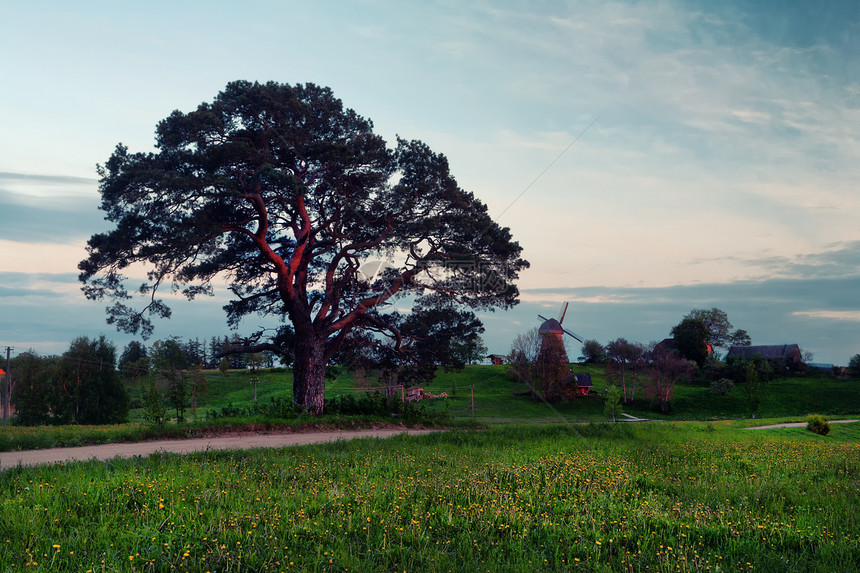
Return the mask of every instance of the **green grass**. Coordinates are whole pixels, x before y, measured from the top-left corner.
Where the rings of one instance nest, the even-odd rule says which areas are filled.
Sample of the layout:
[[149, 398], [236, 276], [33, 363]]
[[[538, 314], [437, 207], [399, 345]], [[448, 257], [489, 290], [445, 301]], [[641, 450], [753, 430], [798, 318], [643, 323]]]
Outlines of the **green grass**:
[[209, 570], [214, 571], [486, 571], [582, 570], [587, 571], [831, 571], [860, 569], [860, 523], [854, 514], [860, 489], [860, 430], [856, 425], [835, 425], [829, 437], [818, 436], [801, 429], [746, 431], [724, 422], [656, 424], [504, 425], [485, 431], [462, 430], [417, 437], [403, 436], [384, 441], [370, 439], [308, 447], [237, 452], [213, 452], [182, 456], [159, 454], [144, 458], [13, 469], [0, 473], [0, 570], [117, 571]]
[[[451, 398], [451, 411], [455, 418], [470, 418], [472, 414], [470, 387], [474, 387], [474, 418], [479, 423], [586, 421], [605, 421], [603, 397], [591, 396], [574, 401], [549, 404], [524, 397], [514, 397], [513, 392], [527, 389], [511, 383], [504, 366], [470, 366], [464, 372], [440, 373], [426, 388], [435, 394], [445, 391], [451, 394], [456, 387], [456, 395]], [[843, 380], [815, 375], [782, 378], [762, 386], [758, 418], [795, 417], [815, 413], [831, 416], [850, 416], [860, 414], [860, 379]], [[669, 415], [664, 415], [654, 410], [646, 399], [640, 382], [635, 405], [624, 404], [624, 412], [642, 418], [673, 420], [708, 420], [746, 418], [750, 416], [743, 385], [736, 385], [727, 396], [715, 396], [710, 394], [706, 385], [677, 384]], [[603, 365], [575, 365], [571, 366], [576, 372], [590, 372], [594, 385], [594, 392], [600, 394], [608, 385]]]
[[[245, 427], [251, 429], [314, 425], [318, 427], [363, 427], [393, 421], [386, 419], [369, 420], [353, 417], [327, 416], [321, 419], [304, 416], [288, 419], [231, 419], [207, 420], [207, 412], [217, 412], [229, 405], [246, 408], [253, 404], [252, 374], [248, 371], [230, 371], [225, 377], [217, 371], [207, 371], [209, 392], [199, 398], [197, 412], [187, 412], [189, 423], [184, 425], [168, 424], [162, 429], [144, 424], [143, 410], [139, 408], [130, 411], [130, 424], [97, 427], [75, 426], [27, 428], [12, 427], [0, 428], [0, 451], [131, 441], [143, 439], [192, 437]], [[665, 420], [708, 420], [741, 419], [740, 426], [803, 420], [806, 415], [814, 413], [831, 417], [848, 417], [860, 415], [860, 383], [857, 379], [843, 380], [819, 376], [785, 378], [761, 386], [761, 407], [756, 420], [750, 420], [743, 387], [738, 385], [726, 396], [712, 396], [704, 385], [677, 385], [669, 416], [656, 412], [644, 398], [640, 388], [636, 404], [624, 404], [624, 412], [642, 418]], [[511, 382], [504, 366], [471, 366], [462, 371], [446, 373], [440, 370], [433, 382], [424, 387], [434, 394], [449, 393], [449, 399], [423, 404], [432, 412], [449, 413], [453, 425], [489, 425], [513, 423], [578, 423], [606, 421], [603, 398], [597, 395], [551, 404], [515, 396], [513, 392], [527, 389]], [[291, 396], [292, 376], [288, 369], [258, 371], [258, 402], [265, 404], [274, 397]], [[369, 390], [359, 385], [348, 372], [341, 371], [335, 379], [327, 381], [326, 397], [363, 393]], [[574, 370], [591, 373], [596, 395], [605, 390], [607, 383], [603, 365], [573, 365]], [[128, 382], [128, 388], [133, 399], [139, 396], [140, 382]]]

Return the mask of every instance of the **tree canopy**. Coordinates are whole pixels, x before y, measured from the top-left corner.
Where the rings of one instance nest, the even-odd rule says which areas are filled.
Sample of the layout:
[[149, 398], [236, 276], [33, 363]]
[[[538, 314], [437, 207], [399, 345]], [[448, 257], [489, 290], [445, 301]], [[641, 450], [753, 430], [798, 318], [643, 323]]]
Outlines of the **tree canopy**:
[[[389, 308], [396, 299], [434, 293], [473, 308], [488, 309], [516, 305], [518, 273], [528, 265], [508, 230], [492, 221], [483, 203], [457, 185], [445, 158], [420, 141], [398, 139], [393, 150], [373, 131], [371, 122], [344, 106], [327, 87], [263, 83], [231, 82], [215, 99], [186, 114], [176, 110], [157, 125], [156, 152], [132, 153], [121, 143], [100, 170], [101, 207], [114, 229], [90, 237], [87, 258], [79, 264], [85, 295], [93, 300], [111, 299], [107, 320], [126, 332], [152, 333], [151, 318], [170, 317], [170, 307], [160, 295], [165, 286], [190, 298], [211, 293], [218, 279], [225, 279], [234, 298], [224, 307], [231, 326], [252, 314], [276, 316], [284, 320], [282, 332], [257, 332], [241, 350], [247, 352], [266, 350], [294, 357], [294, 401], [315, 413], [322, 413], [324, 367], [352, 331], [373, 329], [397, 348], [409, 346]], [[146, 301], [135, 307], [125, 276], [140, 263], [148, 269], [147, 279], [136, 290]], [[371, 278], [358, 271], [364, 263], [386, 260], [385, 270]]]

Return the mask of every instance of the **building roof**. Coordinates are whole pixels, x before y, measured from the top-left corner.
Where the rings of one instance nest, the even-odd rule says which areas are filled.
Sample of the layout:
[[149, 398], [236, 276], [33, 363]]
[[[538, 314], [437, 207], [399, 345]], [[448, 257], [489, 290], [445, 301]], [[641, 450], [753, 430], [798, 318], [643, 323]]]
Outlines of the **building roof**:
[[567, 378], [567, 383], [571, 384], [575, 381], [578, 387], [593, 387], [593, 383], [591, 378], [590, 373], [570, 373]]
[[800, 350], [798, 344], [787, 344], [783, 345], [742, 346], [730, 346], [727, 357], [737, 356], [744, 358], [750, 358], [756, 354], [759, 354], [768, 359], [793, 358], [800, 355]]
[[547, 320], [540, 325], [539, 330], [539, 334], [542, 335], [554, 334], [559, 336], [563, 335], [564, 331], [561, 325], [558, 320], [553, 318]]

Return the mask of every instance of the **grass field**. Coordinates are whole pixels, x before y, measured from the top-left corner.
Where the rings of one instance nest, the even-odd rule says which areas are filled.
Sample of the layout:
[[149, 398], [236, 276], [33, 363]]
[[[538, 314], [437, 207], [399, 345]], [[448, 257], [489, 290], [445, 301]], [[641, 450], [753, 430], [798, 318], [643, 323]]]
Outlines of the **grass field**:
[[[860, 424], [838, 424], [826, 438], [797, 428], [752, 432], [742, 427], [777, 420], [800, 420], [810, 412], [834, 416], [858, 414], [860, 381], [810, 377], [784, 379], [764, 386], [759, 420], [747, 419], [742, 388], [724, 397], [713, 397], [701, 386], [678, 386], [670, 416], [657, 416], [644, 400], [624, 410], [637, 416], [661, 419], [661, 423], [607, 424], [600, 396], [552, 405], [516, 397], [503, 367], [482, 366], [438, 375], [427, 391], [452, 395], [432, 406], [447, 411], [455, 423], [480, 424], [489, 430], [463, 428], [431, 435], [270, 450], [174, 455], [29, 468], [0, 468], [0, 571], [533, 571], [556, 570], [611, 571], [860, 571], [860, 522], [854, 513], [860, 499]], [[131, 424], [100, 427], [0, 428], [0, 447], [7, 449], [132, 440], [166, 434], [176, 437], [254, 423], [256, 428], [320, 422], [315, 419], [205, 421], [206, 413], [228, 406], [248, 407], [254, 393], [248, 372], [209, 373], [209, 389], [191, 423], [154, 431], [134, 409]], [[290, 373], [270, 371], [259, 374], [258, 398], [261, 402], [290, 393]], [[364, 391], [346, 374], [327, 384], [328, 397]], [[601, 367], [576, 367], [590, 372], [599, 393], [607, 384]], [[354, 419], [327, 417], [322, 422], [337, 425], [363, 423]]]
[[855, 512], [860, 490], [860, 428], [855, 424], [835, 426], [825, 438], [799, 429], [749, 432], [725, 423], [629, 424], [498, 426], [486, 431], [458, 430], [428, 436], [359, 441], [289, 449], [207, 453], [188, 456], [155, 455], [148, 458], [10, 470], [0, 473], [0, 570], [125, 571], [395, 571], [531, 571], [554, 570], [613, 571], [844, 571], [860, 569], [860, 525]]
[[[511, 382], [504, 366], [469, 366], [464, 371], [446, 373], [440, 370], [433, 382], [424, 387], [434, 394], [449, 393], [448, 407], [453, 418], [486, 424], [516, 422], [605, 421], [604, 402], [600, 396], [592, 396], [572, 402], [550, 404], [512, 395], [515, 390], [524, 390]], [[834, 416], [846, 416], [860, 413], [860, 379], [841, 380], [830, 377], [811, 375], [802, 377], [789, 377], [762, 385], [759, 418], [793, 417], [816, 413]], [[707, 386], [679, 384], [675, 389], [675, 398], [669, 415], [658, 414], [638, 392], [640, 398], [635, 405], [625, 405], [624, 411], [638, 417], [681, 420], [737, 419], [749, 416], [743, 386], [737, 386], [726, 396], [709, 395]], [[252, 405], [253, 393], [250, 371], [230, 371], [226, 377], [215, 371], [207, 372], [209, 393], [199, 399], [201, 405], [195, 417], [202, 420], [208, 410], [217, 410], [229, 404], [244, 407]], [[288, 371], [263, 371], [258, 374], [258, 400], [263, 403], [276, 396], [291, 395], [292, 377]], [[345, 372], [327, 383], [326, 392], [327, 397], [368, 391], [356, 383], [351, 375]], [[591, 373], [595, 391], [600, 394], [607, 386], [603, 365], [572, 365], [575, 371]], [[143, 411], [139, 409], [131, 411], [131, 421], [143, 422]], [[129, 387], [132, 395], [137, 395], [139, 384], [131, 383]]]

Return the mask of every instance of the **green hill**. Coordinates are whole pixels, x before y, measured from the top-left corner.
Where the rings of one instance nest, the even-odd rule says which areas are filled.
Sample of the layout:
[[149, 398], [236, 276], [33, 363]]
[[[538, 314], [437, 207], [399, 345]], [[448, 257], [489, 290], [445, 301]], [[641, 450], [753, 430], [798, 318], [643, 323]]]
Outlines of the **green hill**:
[[[447, 409], [455, 420], [470, 420], [485, 424], [520, 422], [605, 421], [603, 392], [607, 385], [604, 365], [573, 364], [574, 371], [590, 373], [594, 384], [592, 395], [574, 400], [550, 404], [513, 394], [527, 389], [511, 381], [505, 366], [489, 366], [475, 365], [456, 372], [439, 371], [435, 379], [424, 387], [425, 391], [437, 395], [447, 392], [449, 398], [436, 401], [432, 408]], [[860, 414], [860, 379], [838, 379], [828, 375], [803, 375], [783, 378], [762, 385], [758, 418], [803, 416], [813, 413], [834, 416]], [[260, 403], [267, 403], [274, 397], [291, 397], [292, 377], [289, 369], [278, 368], [259, 371], [255, 376], [249, 371], [229, 371], [226, 376], [217, 371], [206, 371], [208, 393], [197, 398], [197, 412], [191, 418], [203, 419], [209, 411], [218, 411], [228, 406], [243, 408], [253, 405], [253, 377], [258, 377], [257, 398]], [[639, 418], [683, 420], [705, 420], [746, 418], [750, 416], [743, 385], [737, 385], [725, 396], [712, 395], [705, 385], [678, 384], [675, 388], [670, 414], [663, 415], [652, 408], [642, 388], [638, 389], [636, 403], [624, 405], [624, 412]], [[342, 369], [334, 379], [327, 382], [326, 396], [357, 395], [373, 390], [369, 382], [357, 382], [350, 373]], [[139, 405], [141, 382], [128, 382], [134, 405]], [[132, 409], [130, 421], [141, 421], [144, 415], [140, 407]]]

